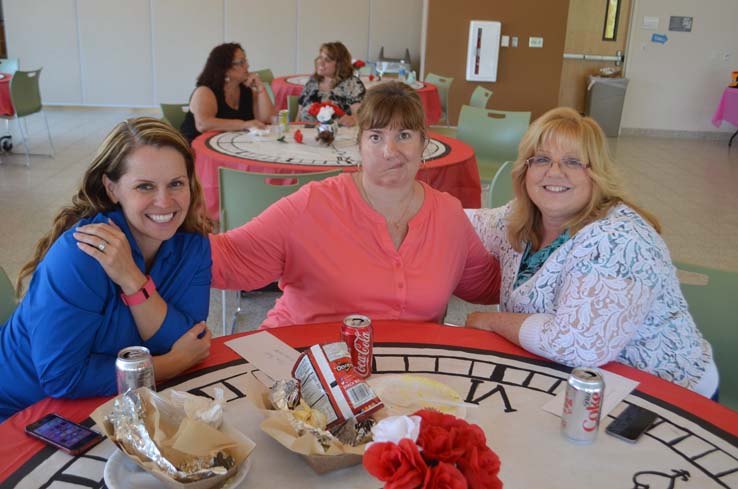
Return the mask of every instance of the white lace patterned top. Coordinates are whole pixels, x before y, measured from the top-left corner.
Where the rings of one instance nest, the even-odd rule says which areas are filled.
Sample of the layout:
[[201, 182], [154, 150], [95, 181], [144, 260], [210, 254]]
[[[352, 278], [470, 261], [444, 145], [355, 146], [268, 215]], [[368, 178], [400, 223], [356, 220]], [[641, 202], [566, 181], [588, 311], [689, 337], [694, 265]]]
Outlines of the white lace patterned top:
[[499, 258], [502, 268], [500, 311], [533, 314], [523, 322], [519, 335], [520, 344], [527, 350], [568, 366], [597, 366], [616, 360], [694, 390], [707, 371], [711, 379], [708, 396], [717, 388], [717, 381], [711, 347], [696, 328], [680, 289], [667, 247], [656, 231], [631, 208], [622, 204], [613, 208], [606, 217], [586, 226], [558, 248], [532, 277], [517, 288], [512, 289], [523, 255], [512, 248], [507, 238], [506, 217], [510, 210], [510, 204], [501, 208], [465, 210], [486, 248]]

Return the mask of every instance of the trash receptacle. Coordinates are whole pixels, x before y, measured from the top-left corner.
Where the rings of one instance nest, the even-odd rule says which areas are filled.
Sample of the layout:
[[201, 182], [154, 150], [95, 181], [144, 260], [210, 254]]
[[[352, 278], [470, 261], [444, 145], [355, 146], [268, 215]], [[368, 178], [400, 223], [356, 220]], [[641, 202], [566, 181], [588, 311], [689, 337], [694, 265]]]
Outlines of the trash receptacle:
[[625, 94], [628, 82], [628, 78], [614, 78], [591, 76], [589, 78], [586, 103], [586, 115], [592, 117], [602, 128], [607, 137], [617, 137], [619, 132], [621, 117]]

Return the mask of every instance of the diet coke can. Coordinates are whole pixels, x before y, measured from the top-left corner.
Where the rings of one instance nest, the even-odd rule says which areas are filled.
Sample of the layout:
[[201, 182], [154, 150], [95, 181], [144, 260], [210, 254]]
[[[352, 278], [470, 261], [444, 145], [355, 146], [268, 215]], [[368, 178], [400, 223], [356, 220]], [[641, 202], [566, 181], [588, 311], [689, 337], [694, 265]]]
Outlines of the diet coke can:
[[118, 355], [116, 362], [116, 372], [118, 393], [122, 394], [126, 392], [130, 389], [134, 390], [140, 387], [147, 387], [155, 391], [156, 389], [153, 362], [150, 352], [146, 347], [140, 346], [132, 346], [121, 350]]
[[589, 368], [575, 368], [568, 378], [563, 410], [561, 418], [561, 432], [568, 439], [576, 443], [585, 444], [593, 442], [597, 435], [605, 389], [604, 380], [597, 370]]
[[373, 332], [370, 319], [366, 316], [354, 314], [345, 318], [341, 327], [341, 339], [348, 347], [354, 369], [357, 375], [362, 378], [366, 378], [371, 374], [373, 347]]

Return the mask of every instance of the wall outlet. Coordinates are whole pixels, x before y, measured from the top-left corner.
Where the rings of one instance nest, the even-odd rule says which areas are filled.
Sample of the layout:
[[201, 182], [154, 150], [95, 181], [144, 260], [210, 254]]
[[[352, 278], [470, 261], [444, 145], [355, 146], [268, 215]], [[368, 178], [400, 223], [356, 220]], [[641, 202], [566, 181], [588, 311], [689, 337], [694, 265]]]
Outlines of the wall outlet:
[[529, 37], [529, 47], [532, 48], [542, 48], [543, 46], [543, 37]]
[[513, 48], [517, 48], [518, 46], [518, 38], [517, 36], [513, 36], [511, 39], [511, 45]]
[[501, 47], [509, 47], [510, 43], [510, 36], [508, 35], [502, 35], [501, 38]]

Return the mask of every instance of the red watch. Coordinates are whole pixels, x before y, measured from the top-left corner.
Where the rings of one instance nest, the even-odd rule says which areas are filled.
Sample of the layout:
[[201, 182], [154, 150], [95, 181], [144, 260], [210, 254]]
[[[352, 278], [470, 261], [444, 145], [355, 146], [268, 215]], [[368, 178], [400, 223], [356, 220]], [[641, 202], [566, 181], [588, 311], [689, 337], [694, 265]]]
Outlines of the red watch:
[[138, 305], [146, 301], [153, 294], [156, 289], [155, 285], [150, 275], [147, 275], [147, 280], [145, 283], [138, 291], [131, 295], [127, 295], [121, 292], [120, 296], [123, 302], [128, 306], [133, 306]]

